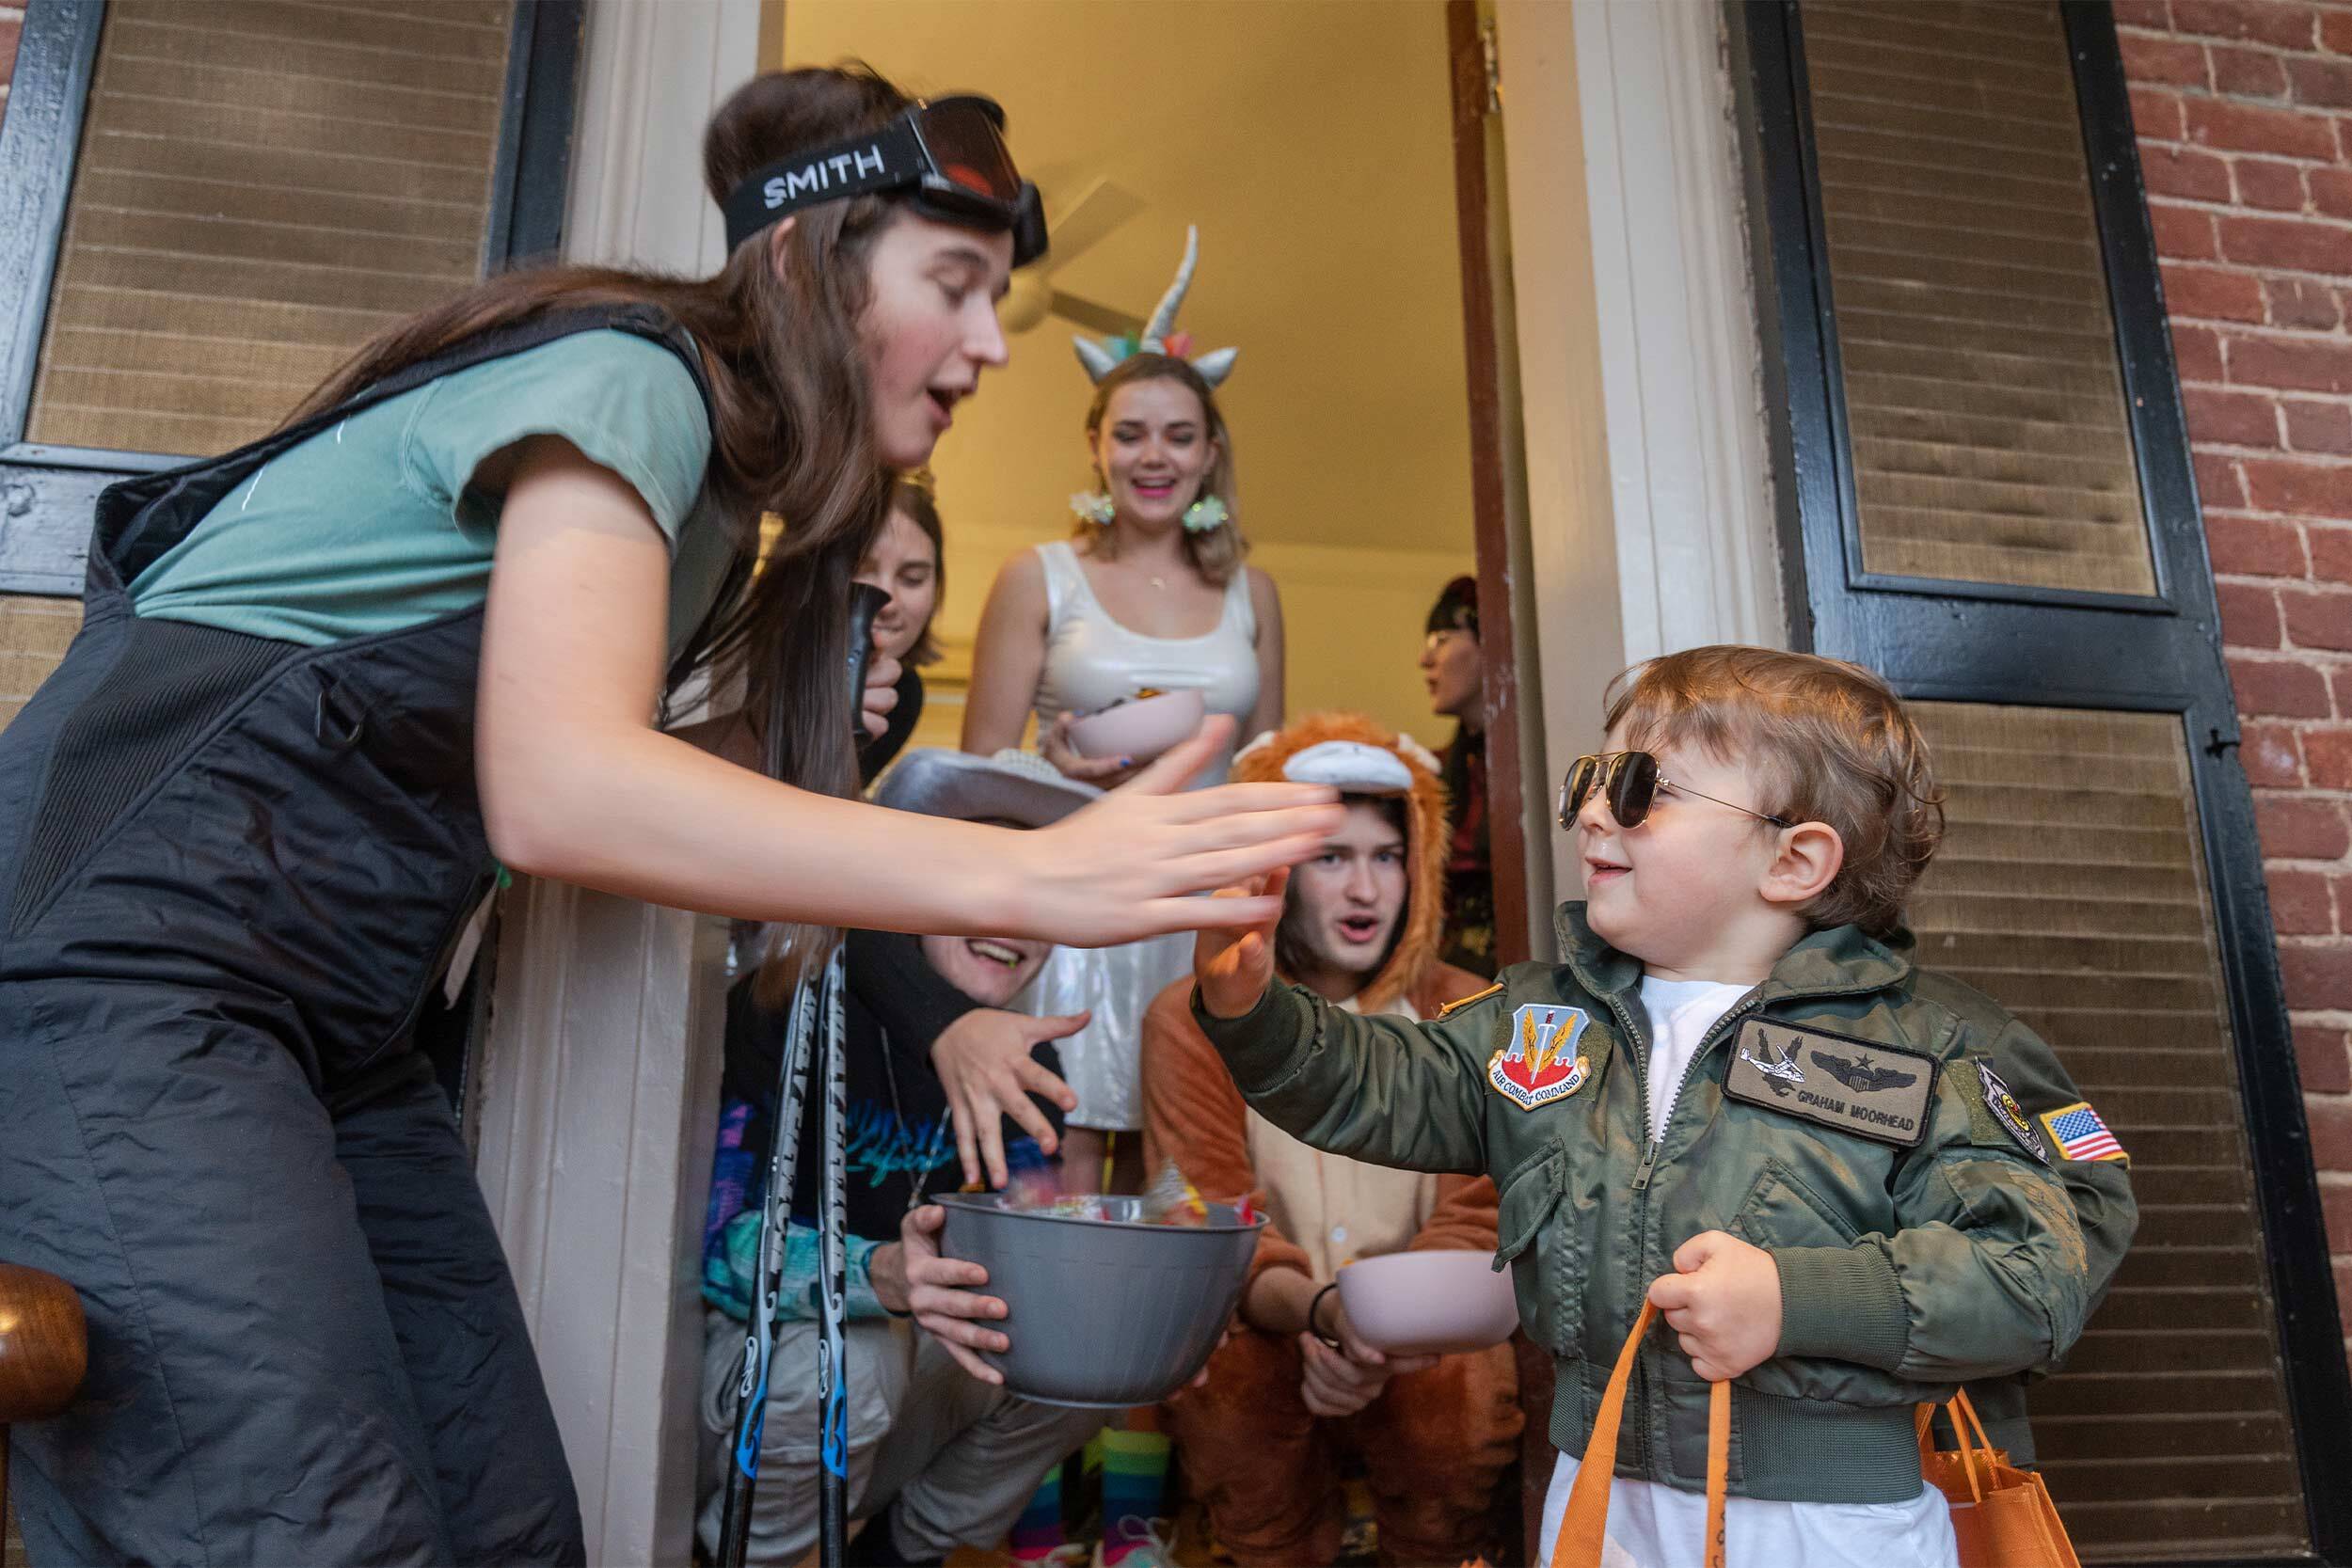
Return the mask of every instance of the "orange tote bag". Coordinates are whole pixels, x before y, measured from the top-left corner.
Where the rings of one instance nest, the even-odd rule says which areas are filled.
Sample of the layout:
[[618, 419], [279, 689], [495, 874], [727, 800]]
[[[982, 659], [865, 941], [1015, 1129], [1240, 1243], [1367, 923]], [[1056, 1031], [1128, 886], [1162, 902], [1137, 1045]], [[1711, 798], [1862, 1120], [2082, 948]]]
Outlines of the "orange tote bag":
[[[1930, 1429], [1934, 1405], [1919, 1404], [1916, 1415], [1923, 1477], [1947, 1498], [1962, 1568], [2081, 1568], [2041, 1476], [2010, 1465], [2005, 1452], [1994, 1449], [1963, 1390], [1948, 1405], [1963, 1446], [1950, 1451], [1934, 1449]], [[1619, 1354], [1598, 1409], [1550, 1558], [1550, 1568], [1599, 1568], [1623, 1407], [1639, 1346], [1659, 1314], [1646, 1303]], [[1705, 1568], [1725, 1568], [1724, 1523], [1728, 1468], [1729, 1382], [1710, 1386]]]
[[[1639, 1346], [1660, 1313], [1646, 1301], [1621, 1350], [1600, 1404], [1569, 1497], [1550, 1560], [1550, 1568], [1599, 1568], [1623, 1406]], [[1728, 1466], [1729, 1382], [1713, 1383], [1709, 1398], [1705, 1568], [1724, 1568], [1724, 1522]]]
[[1962, 1568], [2081, 1568], [2042, 1476], [2010, 1465], [2007, 1452], [1994, 1448], [1964, 1390], [1960, 1390], [1947, 1407], [1961, 1447], [1953, 1451], [1935, 1449], [1931, 1427], [1935, 1405], [1922, 1404], [1915, 1407], [1923, 1476], [1947, 1497]]

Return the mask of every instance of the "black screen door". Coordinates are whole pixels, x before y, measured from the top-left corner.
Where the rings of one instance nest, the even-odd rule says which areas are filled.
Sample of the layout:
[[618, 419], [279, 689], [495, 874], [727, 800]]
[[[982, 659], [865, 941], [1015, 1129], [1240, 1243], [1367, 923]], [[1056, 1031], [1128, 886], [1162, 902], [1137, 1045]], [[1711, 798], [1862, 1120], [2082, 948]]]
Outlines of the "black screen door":
[[2064, 1372], [2036, 1388], [2031, 1407], [2042, 1466], [2085, 1560], [2331, 1560], [2352, 1548], [2352, 1401], [2238, 736], [2112, 19], [2106, 6], [2054, 1], [1752, 0], [1740, 16], [1758, 259], [1795, 644], [1881, 670], [1915, 706], [1949, 793], [1950, 832], [1911, 911], [1924, 960], [1999, 997], [2053, 1044], [2130, 1152], [2142, 1223], [2134, 1248]]

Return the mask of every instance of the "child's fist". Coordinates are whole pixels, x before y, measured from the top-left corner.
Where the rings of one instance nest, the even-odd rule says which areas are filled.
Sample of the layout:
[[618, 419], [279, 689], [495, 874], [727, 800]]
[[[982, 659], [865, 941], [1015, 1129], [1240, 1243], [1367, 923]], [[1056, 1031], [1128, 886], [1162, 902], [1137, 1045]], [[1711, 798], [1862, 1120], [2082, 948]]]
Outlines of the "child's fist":
[[1241, 886], [1220, 890], [1216, 896], [1270, 896], [1277, 900], [1276, 912], [1259, 927], [1202, 929], [1197, 938], [1194, 967], [1202, 1005], [1211, 1016], [1234, 1019], [1252, 1011], [1272, 981], [1274, 935], [1290, 873], [1285, 866], [1252, 879]]
[[1712, 1383], [1735, 1378], [1771, 1357], [1778, 1347], [1783, 1307], [1777, 1268], [1771, 1253], [1722, 1231], [1708, 1231], [1689, 1239], [1672, 1258], [1677, 1273], [1660, 1276], [1649, 1289], [1648, 1301], [1663, 1312], [1698, 1376]]

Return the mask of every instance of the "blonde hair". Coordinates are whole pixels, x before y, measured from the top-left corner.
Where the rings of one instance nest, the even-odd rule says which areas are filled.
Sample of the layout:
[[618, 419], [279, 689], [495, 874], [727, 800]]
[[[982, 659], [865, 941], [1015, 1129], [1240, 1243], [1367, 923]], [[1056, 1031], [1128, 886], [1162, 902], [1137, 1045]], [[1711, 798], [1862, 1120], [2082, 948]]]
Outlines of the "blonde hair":
[[[1209, 384], [1195, 367], [1180, 356], [1146, 352], [1130, 356], [1102, 379], [1087, 414], [1085, 429], [1090, 445], [1097, 441], [1111, 396], [1120, 388], [1146, 380], [1169, 380], [1187, 387], [1201, 403], [1208, 438], [1216, 445], [1216, 454], [1201, 481], [1200, 496], [1217, 498], [1226, 508], [1227, 519], [1216, 529], [1199, 532], [1186, 530], [1182, 538], [1189, 564], [1209, 583], [1222, 588], [1239, 568], [1250, 546], [1241, 531], [1233, 443]], [[1081, 520], [1073, 536], [1087, 539], [1101, 560], [1116, 559], [1115, 531]]]
[[1803, 913], [1816, 930], [1850, 924], [1881, 937], [1899, 924], [1904, 902], [1931, 860], [1945, 832], [1944, 797], [1933, 777], [1925, 740], [1895, 693], [1878, 674], [1853, 662], [1733, 644], [1677, 652], [1627, 669], [1613, 680], [1605, 695], [1607, 729], [1636, 748], [1698, 748], [1719, 761], [1739, 761], [1751, 768], [1762, 795], [1757, 811], [1789, 820], [1821, 822], [1836, 832], [1845, 848], [1844, 863], [1827, 889]]

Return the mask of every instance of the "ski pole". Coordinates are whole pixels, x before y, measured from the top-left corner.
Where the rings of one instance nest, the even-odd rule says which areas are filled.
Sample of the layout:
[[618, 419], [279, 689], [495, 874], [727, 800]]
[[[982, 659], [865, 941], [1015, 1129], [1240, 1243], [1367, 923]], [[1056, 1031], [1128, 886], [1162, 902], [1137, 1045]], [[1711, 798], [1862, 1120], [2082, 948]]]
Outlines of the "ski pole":
[[[821, 1000], [826, 1090], [823, 1125], [822, 1205], [819, 1211], [819, 1332], [818, 1390], [820, 1425], [819, 1558], [822, 1568], [843, 1568], [848, 1542], [846, 1392], [846, 1054], [844, 944], [836, 940], [827, 962]], [[852, 703], [861, 709], [872, 625], [889, 595], [870, 584], [853, 584], [850, 606], [849, 673]], [[863, 740], [862, 721], [855, 732]]]
[[804, 979], [796, 988], [789, 1015], [767, 1165], [768, 1185], [761, 1212], [755, 1291], [747, 1326], [723, 1513], [719, 1562], [722, 1568], [743, 1568], [748, 1544], [748, 1525], [759, 1457], [772, 1351], [776, 1335], [792, 1191], [818, 1006], [817, 988]]
[[[821, 1560], [827, 1568], [839, 1568], [846, 1544], [846, 1047], [842, 1037], [842, 957], [837, 938], [826, 963], [822, 992], [807, 978], [812, 954], [801, 954], [803, 977], [796, 985], [780, 1074], [757, 1253], [758, 1288], [748, 1324], [722, 1518], [719, 1568], [744, 1568], [773, 1348], [782, 1323], [778, 1309], [800, 1138], [817, 1028], [825, 1028], [828, 1095], [824, 1126], [824, 1207], [820, 1210], [819, 1367]], [[848, 682], [853, 712], [861, 709], [874, 620], [890, 595], [867, 583], [852, 584], [849, 604]], [[786, 713], [781, 688], [770, 706], [764, 747], [771, 777], [779, 774]], [[854, 734], [863, 739], [863, 721], [853, 718]]]
[[822, 1568], [842, 1568], [848, 1542], [846, 1392], [846, 1047], [843, 1007], [845, 982], [842, 945], [836, 944], [828, 963], [823, 992], [826, 1093], [823, 1127], [823, 1206], [820, 1212], [819, 1254], [820, 1313], [818, 1389], [820, 1417], [819, 1539]]

